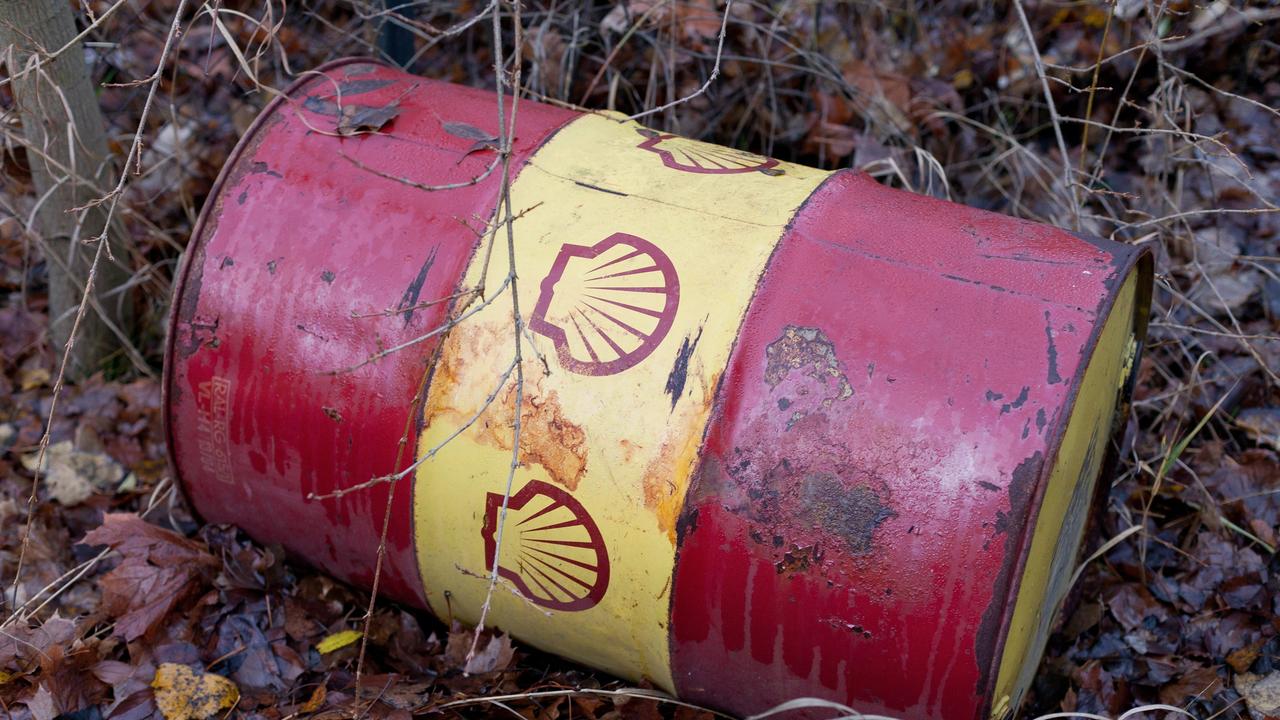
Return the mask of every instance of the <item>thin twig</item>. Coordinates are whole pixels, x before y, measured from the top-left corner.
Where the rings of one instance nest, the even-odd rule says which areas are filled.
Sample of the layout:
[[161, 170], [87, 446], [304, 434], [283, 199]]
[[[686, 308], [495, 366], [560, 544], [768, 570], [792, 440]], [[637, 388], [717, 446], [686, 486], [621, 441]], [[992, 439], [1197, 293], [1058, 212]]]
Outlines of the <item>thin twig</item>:
[[523, 322], [520, 311], [514, 233], [514, 214], [512, 209], [510, 164], [515, 127], [520, 85], [522, 39], [520, 0], [512, 0], [516, 60], [511, 84], [513, 88], [510, 124], [506, 122], [504, 102], [504, 62], [501, 35], [500, 12], [495, 10], [493, 24], [494, 62], [497, 85], [497, 104], [498, 126], [503, 135], [500, 140], [502, 156], [501, 202], [506, 234], [509, 264], [507, 281], [511, 286], [513, 335], [514, 345], [515, 387], [512, 454], [503, 497], [498, 515], [493, 558], [491, 563], [489, 583], [466, 659], [468, 666], [475, 656], [497, 585], [505, 523], [516, 471], [520, 463], [520, 452], [524, 390], [523, 355]]
[[660, 106], [639, 112], [627, 117], [626, 120], [634, 120], [663, 112], [667, 110], [690, 101], [706, 92], [718, 77], [721, 70], [721, 62], [728, 21], [732, 8], [733, 0], [727, 0], [718, 36], [717, 46], [713, 68], [706, 80], [698, 89], [686, 96], [677, 99]]

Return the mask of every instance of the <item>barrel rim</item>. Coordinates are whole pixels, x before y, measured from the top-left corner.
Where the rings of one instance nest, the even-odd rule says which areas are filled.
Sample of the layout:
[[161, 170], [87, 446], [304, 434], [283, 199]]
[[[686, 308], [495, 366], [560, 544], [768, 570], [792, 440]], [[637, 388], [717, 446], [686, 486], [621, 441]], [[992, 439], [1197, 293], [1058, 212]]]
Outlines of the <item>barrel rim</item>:
[[166, 463], [176, 491], [186, 500], [187, 507], [194, 516], [199, 517], [200, 513], [191, 500], [177, 462], [171, 405], [178, 320], [178, 313], [187, 289], [187, 282], [200, 247], [207, 240], [206, 230], [218, 198], [223, 194], [226, 183], [264, 127], [290, 97], [301, 88], [316, 80], [315, 76], [345, 66], [355, 64], [373, 64], [393, 69], [389, 63], [373, 57], [352, 56], [328, 61], [300, 75], [263, 107], [237, 142], [221, 168], [201, 208], [174, 278], [167, 319], [161, 383], [161, 411], [166, 453]]
[[[1057, 461], [1071, 416], [1079, 397], [1085, 373], [1097, 350], [1102, 332], [1113, 311], [1122, 286], [1132, 273], [1137, 273], [1137, 285], [1134, 304], [1133, 330], [1137, 345], [1133, 363], [1115, 410], [1129, 407], [1148, 333], [1154, 281], [1154, 254], [1150, 243], [1131, 245], [1077, 232], [1068, 232], [1074, 237], [1112, 255], [1115, 273], [1107, 284], [1107, 291], [1098, 307], [1097, 321], [1093, 325], [1080, 362], [1071, 379], [1072, 392], [1062, 406], [1045, 451], [1045, 458], [1036, 476], [1033, 492], [1028, 499], [1028, 515], [1011, 564], [1006, 564], [1003, 571], [1011, 574], [1002, 602], [997, 635], [987, 669], [982, 669], [983, 681], [979, 691], [984, 699], [977, 720], [989, 720], [998, 700], [995, 696], [1005, 646], [1008, 640], [1014, 611], [1025, 573], [1028, 556], [1052, 470]], [[1106, 450], [1097, 478], [1114, 471], [1116, 462], [1115, 441], [1125, 430], [1124, 423], [1117, 423], [1106, 443]], [[1016, 705], [1011, 703], [999, 720], [1015, 717], [1026, 696], [1025, 688]], [[1080, 546], [1076, 552], [1076, 560], [1083, 556], [1091, 523], [1087, 520]], [[1039, 664], [1047, 647], [1047, 637], [1044, 645], [1030, 648]]]

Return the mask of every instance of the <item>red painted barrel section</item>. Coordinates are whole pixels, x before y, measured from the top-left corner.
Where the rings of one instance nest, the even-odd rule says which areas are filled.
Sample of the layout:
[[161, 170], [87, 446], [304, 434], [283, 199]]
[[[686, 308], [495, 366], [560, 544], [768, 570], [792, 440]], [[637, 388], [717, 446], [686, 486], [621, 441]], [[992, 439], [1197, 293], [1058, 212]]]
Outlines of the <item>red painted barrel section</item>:
[[[413, 461], [419, 419], [414, 399], [428, 372], [437, 337], [363, 365], [375, 353], [410, 341], [441, 325], [450, 303], [423, 304], [456, 293], [500, 192], [500, 171], [466, 186], [487, 170], [493, 155], [475, 152], [477, 144], [499, 135], [492, 93], [410, 76], [371, 61], [338, 61], [306, 77], [268, 106], [237, 147], [204, 209], [178, 280], [165, 383], [171, 457], [194, 506], [211, 522], [235, 522], [263, 542], [277, 543], [342, 579], [365, 587], [372, 583], [383, 519], [391, 508], [381, 588], [388, 596], [421, 606], [426, 604], [414, 557], [410, 479], [327, 500], [308, 500], [405, 468]], [[514, 147], [516, 167], [575, 113], [527, 102], [520, 109]], [[399, 113], [376, 133], [338, 136], [339, 113], [385, 108], [394, 103]], [[459, 185], [446, 191], [423, 191], [420, 186]], [[372, 163], [385, 178], [363, 169]]]
[[1025, 539], [1100, 324], [1139, 253], [1116, 244], [1090, 242], [1063, 231], [886, 188], [864, 175], [840, 172], [816, 192], [784, 237], [745, 317], [682, 521], [673, 605], [672, 658], [681, 696], [724, 703], [736, 712], [751, 713], [816, 690], [867, 711], [909, 717], [973, 717], [995, 683], [1001, 635], [1015, 590]]

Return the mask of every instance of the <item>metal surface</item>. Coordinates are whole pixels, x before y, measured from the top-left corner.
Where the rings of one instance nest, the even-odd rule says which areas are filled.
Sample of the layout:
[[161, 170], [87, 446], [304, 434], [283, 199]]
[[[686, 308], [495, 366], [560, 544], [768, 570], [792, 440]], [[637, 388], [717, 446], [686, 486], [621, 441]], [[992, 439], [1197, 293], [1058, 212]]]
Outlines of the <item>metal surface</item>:
[[[581, 115], [521, 100], [511, 169], [518, 298], [527, 333], [519, 460], [500, 534], [511, 459], [516, 387], [507, 378], [515, 343], [505, 242], [488, 252], [482, 240], [501, 188], [490, 140], [497, 132], [493, 95], [412, 77], [368, 62], [330, 64], [268, 108], [234, 153], [203, 213], [176, 290], [165, 383], [171, 458], [195, 508], [209, 520], [233, 522], [355, 584], [372, 583], [384, 517], [389, 518], [381, 587], [392, 597], [465, 621], [477, 620], [495, 562], [501, 578], [488, 619], [526, 642], [730, 711], [750, 713], [803, 694], [903, 717], [978, 719], [1017, 708], [1062, 596], [1145, 328], [1151, 261], [1135, 249], [885, 188], [857, 173], [820, 171], [651, 131], [609, 114]], [[425, 457], [413, 473], [395, 484], [367, 482], [410, 465]], [[468, 318], [446, 332], [435, 332], [464, 309]], [[348, 137], [354, 118], [367, 118], [366, 132]], [[466, 290], [483, 286], [491, 302], [470, 299]]]

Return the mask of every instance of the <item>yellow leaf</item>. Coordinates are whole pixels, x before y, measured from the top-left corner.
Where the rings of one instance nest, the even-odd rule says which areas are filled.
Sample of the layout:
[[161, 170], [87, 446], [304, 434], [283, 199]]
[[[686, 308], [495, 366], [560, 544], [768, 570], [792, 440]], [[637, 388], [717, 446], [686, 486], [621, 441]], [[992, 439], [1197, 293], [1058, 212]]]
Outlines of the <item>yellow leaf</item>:
[[361, 631], [349, 630], [346, 630], [330, 635], [322, 640], [317, 644], [316, 649], [322, 654], [327, 654], [352, 644], [362, 636]]
[[9, 682], [14, 677], [9, 673], [4, 671], [0, 671], [0, 685], [3, 685]]
[[154, 690], [155, 701], [166, 720], [203, 720], [218, 713], [222, 709], [231, 708], [239, 699], [238, 689], [234, 683], [222, 676], [210, 673], [199, 673], [184, 665], [165, 662], [158, 667], [151, 685]]
[[325, 701], [327, 694], [326, 686], [322, 684], [316, 686], [309, 699], [303, 705], [299, 707], [297, 712], [300, 714], [310, 714], [319, 710]]
[[51, 378], [50, 372], [47, 368], [39, 367], [38, 368], [24, 369], [19, 372], [18, 377], [19, 383], [22, 390], [31, 390], [43, 386], [48, 383]]

